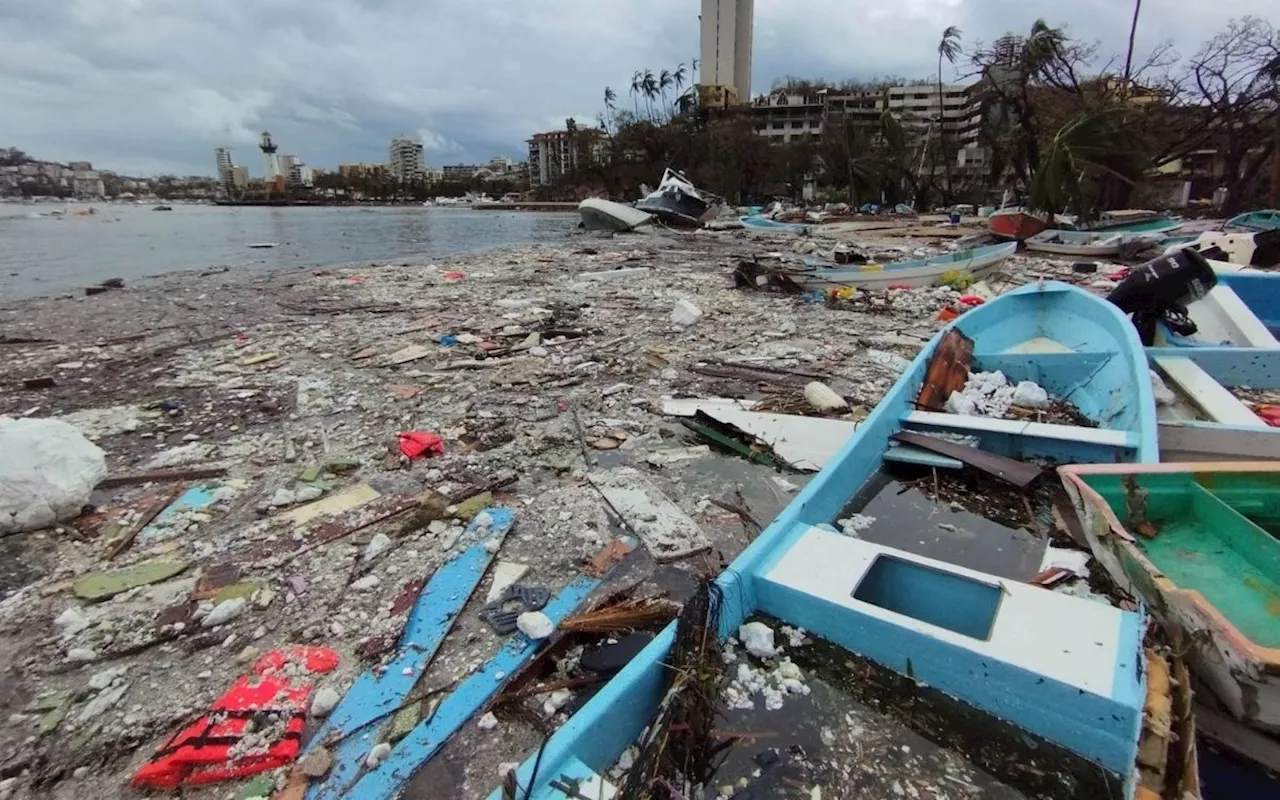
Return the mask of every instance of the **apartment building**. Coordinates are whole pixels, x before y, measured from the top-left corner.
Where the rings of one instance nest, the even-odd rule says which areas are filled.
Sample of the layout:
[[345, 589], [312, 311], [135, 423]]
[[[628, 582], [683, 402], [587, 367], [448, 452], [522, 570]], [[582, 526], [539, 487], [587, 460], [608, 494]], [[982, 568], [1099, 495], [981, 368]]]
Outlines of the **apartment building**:
[[751, 97], [751, 69], [753, 37], [754, 0], [702, 0], [700, 19], [700, 84], [713, 87], [723, 87], [732, 91], [740, 103]]
[[571, 136], [567, 129], [535, 134], [528, 141], [530, 183], [534, 186], [551, 184], [572, 170], [586, 166], [580, 160], [584, 154], [591, 162], [597, 161], [603, 156], [605, 141], [605, 132], [594, 128], [579, 129]]
[[421, 138], [416, 136], [401, 135], [392, 139], [389, 148], [389, 173], [393, 179], [403, 182], [413, 181], [423, 174], [425, 167], [424, 150]]

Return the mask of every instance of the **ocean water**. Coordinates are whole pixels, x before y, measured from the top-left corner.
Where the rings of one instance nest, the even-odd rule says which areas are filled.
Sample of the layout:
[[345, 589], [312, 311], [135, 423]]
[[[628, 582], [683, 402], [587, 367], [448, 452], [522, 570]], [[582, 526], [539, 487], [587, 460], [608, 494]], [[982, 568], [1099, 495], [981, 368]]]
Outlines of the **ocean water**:
[[[231, 207], [175, 205], [171, 212], [157, 212], [146, 206], [72, 204], [64, 217], [47, 216], [63, 206], [0, 204], [0, 300], [65, 293], [118, 276], [128, 283], [175, 270], [223, 267], [252, 270], [305, 266], [329, 266], [361, 262], [435, 258], [490, 249], [562, 240], [577, 229], [577, 213], [485, 211], [420, 207]], [[273, 249], [252, 249], [255, 243], [274, 243]], [[92, 207], [98, 212], [88, 217], [75, 214]]]

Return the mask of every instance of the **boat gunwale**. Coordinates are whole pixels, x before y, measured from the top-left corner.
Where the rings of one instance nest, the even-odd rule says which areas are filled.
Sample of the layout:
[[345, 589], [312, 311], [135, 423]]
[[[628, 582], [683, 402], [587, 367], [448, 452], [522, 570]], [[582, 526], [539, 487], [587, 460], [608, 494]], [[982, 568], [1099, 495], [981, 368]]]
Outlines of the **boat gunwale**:
[[[1087, 502], [1107, 523], [1108, 531], [1153, 580], [1158, 591], [1166, 594], [1185, 597], [1198, 611], [1219, 624], [1219, 630], [1229, 643], [1260, 668], [1263, 674], [1280, 676], [1280, 647], [1273, 648], [1258, 644], [1244, 633], [1198, 590], [1177, 584], [1142, 552], [1133, 534], [1129, 533], [1103, 496], [1083, 479], [1089, 475], [1170, 474], [1225, 472], [1244, 474], [1280, 472], [1280, 466], [1275, 462], [1245, 462], [1200, 462], [1180, 463], [1071, 465], [1058, 467], [1058, 474], [1068, 489], [1074, 504]], [[1105, 544], [1099, 535], [1099, 545]]]

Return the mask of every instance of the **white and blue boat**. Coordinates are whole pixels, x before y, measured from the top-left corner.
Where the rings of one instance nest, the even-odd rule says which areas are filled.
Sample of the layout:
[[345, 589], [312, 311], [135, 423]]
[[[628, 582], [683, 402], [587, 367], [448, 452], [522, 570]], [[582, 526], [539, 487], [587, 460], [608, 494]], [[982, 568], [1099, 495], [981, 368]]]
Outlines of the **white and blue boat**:
[[810, 233], [812, 226], [807, 224], [782, 222], [762, 216], [740, 216], [739, 220], [745, 228], [770, 232], [787, 233], [802, 235]]
[[1252, 270], [1243, 270], [1234, 272], [1217, 271], [1217, 284], [1206, 295], [1187, 306], [1188, 315], [1198, 330], [1191, 336], [1178, 335], [1162, 325], [1160, 329], [1163, 344], [1175, 347], [1208, 347], [1231, 346], [1279, 350], [1280, 343], [1280, 275]]
[[880, 264], [871, 263], [845, 268], [814, 268], [806, 270], [788, 270], [787, 275], [798, 284], [811, 288], [827, 288], [847, 286], [870, 290], [878, 290], [899, 287], [915, 288], [935, 285], [941, 282], [948, 273], [967, 273], [975, 281], [983, 279], [1001, 263], [1017, 252], [1017, 241], [941, 254], [920, 259]]
[[[1157, 460], [1154, 400], [1145, 357], [1134, 327], [1114, 305], [1061, 282], [1028, 285], [970, 311], [950, 324], [918, 357], [837, 455], [716, 581], [722, 593], [719, 636], [724, 640], [752, 615], [765, 615], [804, 629], [887, 670], [929, 686], [1034, 738], [1044, 748], [1070, 753], [1106, 779], [1108, 796], [1132, 798], [1138, 794], [1138, 759], [1148, 687], [1144, 646], [1147, 616], [835, 533], [832, 524], [864, 485], [880, 474], [892, 438], [901, 432], [962, 434], [976, 437], [985, 451], [1020, 459], [1039, 458], [1062, 463], [1151, 463]], [[517, 770], [518, 795], [547, 800], [597, 795], [603, 776], [653, 719], [672, 676], [664, 665], [677, 634], [673, 622]], [[915, 410], [933, 356], [951, 330], [974, 341], [971, 370], [1001, 370], [1012, 380], [1035, 380], [1056, 396], [1068, 398], [1097, 428], [973, 417]], [[596, 786], [567, 795], [561, 786]]]

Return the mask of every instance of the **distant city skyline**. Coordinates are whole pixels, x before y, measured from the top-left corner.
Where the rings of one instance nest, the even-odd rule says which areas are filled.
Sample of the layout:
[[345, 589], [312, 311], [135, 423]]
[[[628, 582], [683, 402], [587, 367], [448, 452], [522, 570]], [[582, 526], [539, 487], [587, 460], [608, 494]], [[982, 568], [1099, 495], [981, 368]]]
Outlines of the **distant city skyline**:
[[[620, 108], [630, 107], [627, 86], [635, 69], [671, 69], [700, 57], [699, 0], [537, 0], [516, 4], [462, 4], [431, 0], [230, 0], [215, 4], [164, 4], [140, 0], [96, 0], [92, 3], [7, 0], [0, 9], [0, 144], [14, 146], [50, 161], [88, 160], [101, 169], [137, 176], [213, 174], [213, 148], [232, 147], [245, 165], [261, 131], [270, 130], [284, 150], [317, 167], [331, 169], [344, 162], [387, 162], [389, 140], [402, 132], [421, 137], [429, 164], [484, 164], [497, 153], [523, 160], [531, 133], [562, 128], [566, 116], [593, 125], [607, 84], [618, 94]], [[1008, 32], [1024, 33], [1039, 16], [1085, 41], [1099, 41], [1104, 56], [1124, 50], [1132, 4], [1113, 0], [1085, 0], [1072, 4], [1002, 0], [909, 0], [905, 3], [852, 6], [844, 0], [755, 0], [750, 94], [760, 94], [785, 75], [836, 80], [891, 75], [925, 79], [935, 74], [937, 39], [948, 24], [961, 27], [965, 49]], [[1144, 0], [1137, 38], [1138, 59], [1167, 39], [1186, 57], [1235, 15], [1275, 16], [1270, 0], [1227, 0], [1209, 5], [1186, 0]]]

